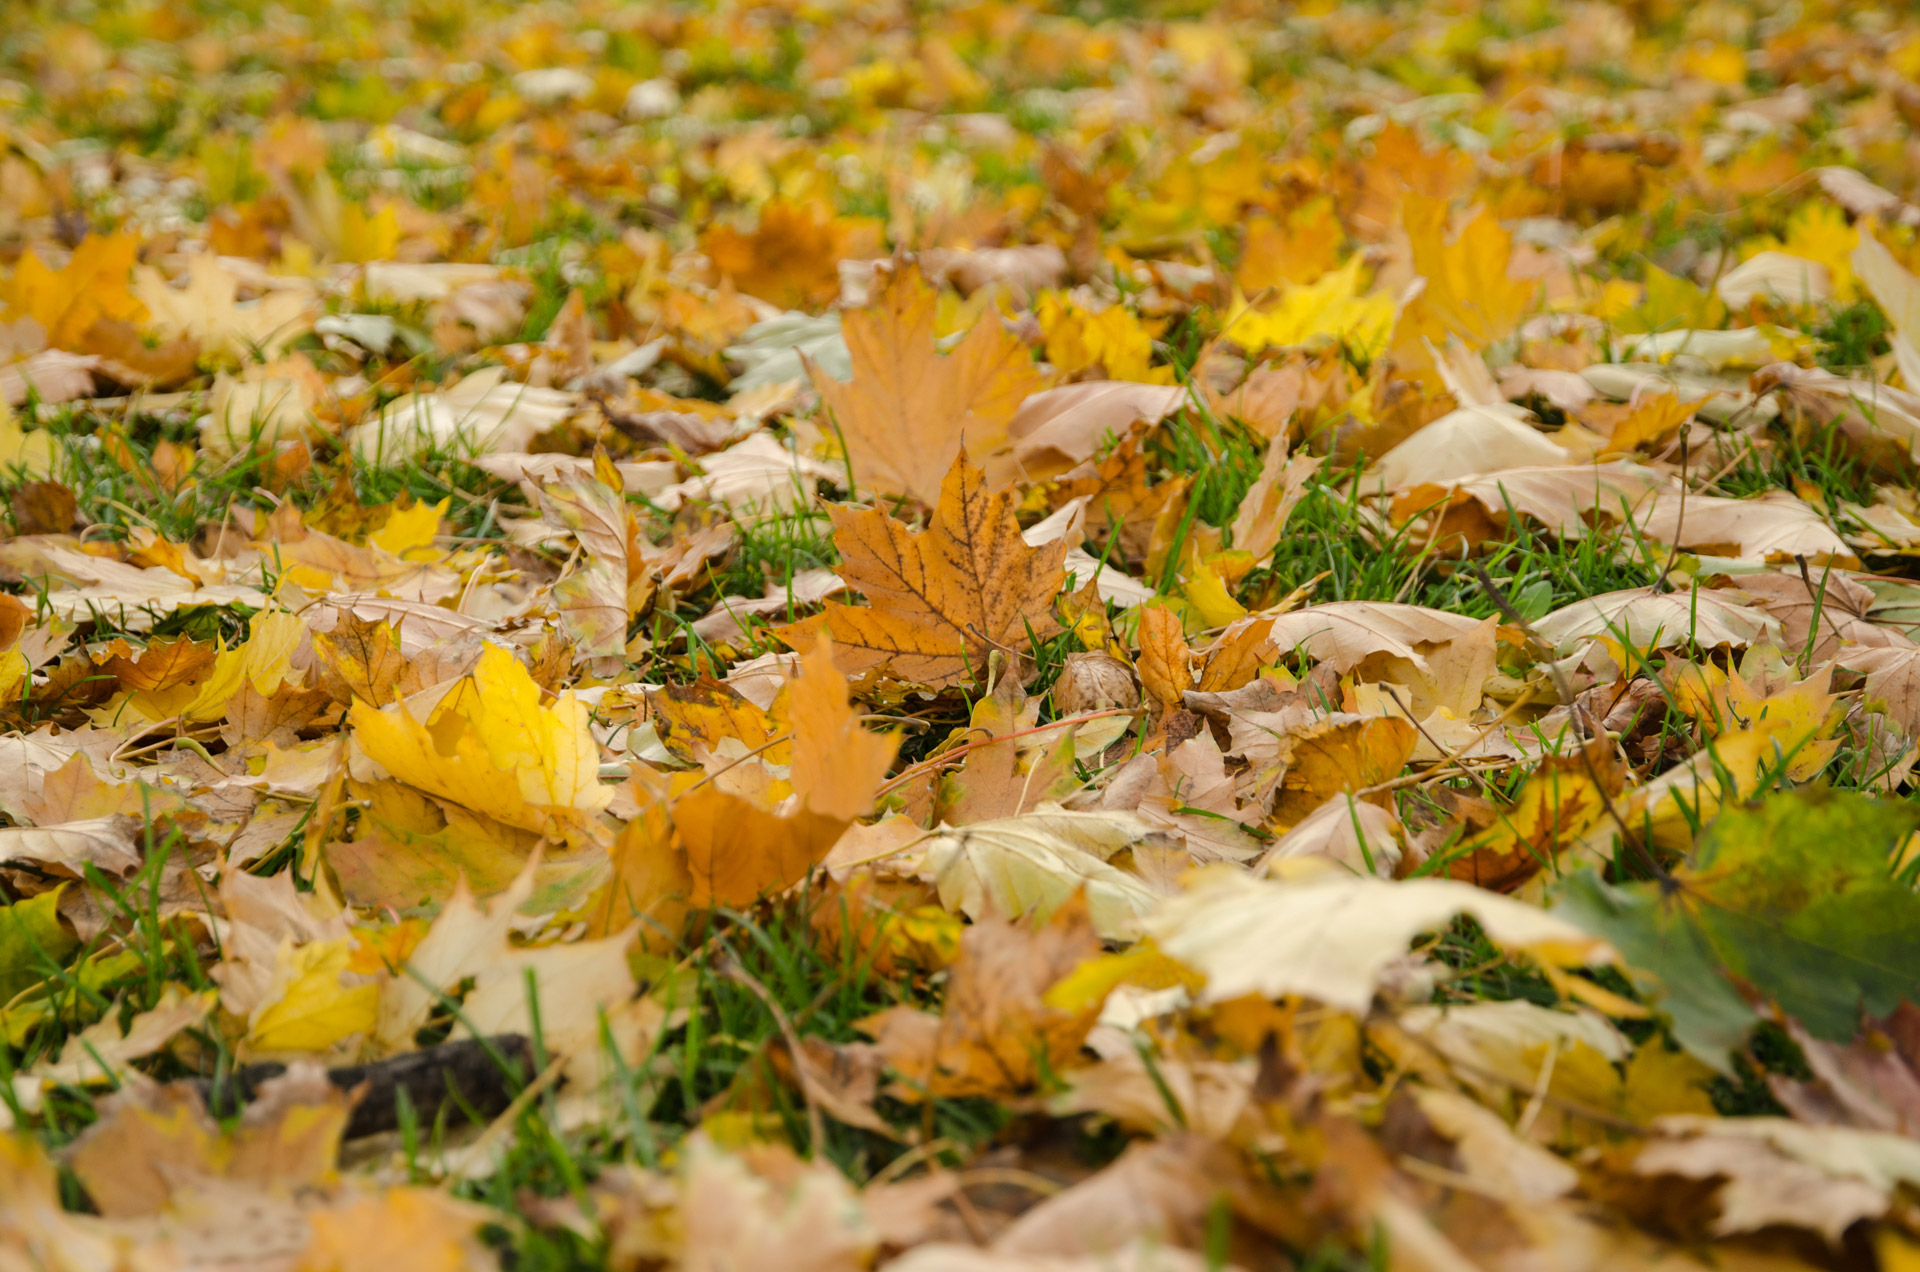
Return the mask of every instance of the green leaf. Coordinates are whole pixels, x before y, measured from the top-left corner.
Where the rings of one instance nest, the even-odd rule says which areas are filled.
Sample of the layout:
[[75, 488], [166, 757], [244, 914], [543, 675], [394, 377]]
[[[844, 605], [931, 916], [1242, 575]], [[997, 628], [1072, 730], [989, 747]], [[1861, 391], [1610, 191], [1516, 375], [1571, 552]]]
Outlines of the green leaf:
[[1895, 874], [1903, 846], [1920, 822], [1920, 806], [1855, 794], [1804, 790], [1775, 794], [1756, 806], [1728, 810], [1704, 833], [1692, 857], [1665, 882], [1609, 886], [1590, 871], [1571, 876], [1557, 891], [1555, 909], [1575, 924], [1612, 942], [1632, 966], [1657, 978], [1676, 1041], [1705, 1062], [1726, 1072], [1727, 1050], [1738, 1045], [1757, 1016], [1734, 988], [1735, 977], [1753, 986], [1820, 1038], [1843, 1043], [1856, 1035], [1862, 1015], [1886, 1016], [1905, 998], [1920, 1000], [1920, 894]]
[[1691, 902], [1700, 925], [1728, 968], [1759, 988], [1818, 1037], [1844, 1043], [1856, 1035], [1862, 1008], [1870, 1016], [1888, 1015], [1904, 997], [1920, 997], [1920, 893], [1894, 876], [1894, 864], [1904, 842], [1920, 823], [1920, 806], [1825, 790], [1775, 794], [1756, 808], [1722, 815], [1702, 838], [1691, 862], [1674, 873], [1682, 896]]
[[54, 965], [61, 965], [78, 945], [78, 939], [60, 923], [57, 908], [62, 886], [30, 899], [0, 908], [0, 1003], [46, 980], [50, 959]]
[[1671, 897], [1663, 898], [1657, 885], [1611, 886], [1590, 868], [1567, 877], [1557, 891], [1553, 911], [1586, 931], [1610, 941], [1643, 982], [1655, 982], [1659, 1007], [1670, 1017], [1673, 1040], [1695, 1057], [1724, 1075], [1733, 1072], [1728, 1053], [1741, 1045], [1758, 1016], [1722, 972], [1720, 961], [1685, 907]]

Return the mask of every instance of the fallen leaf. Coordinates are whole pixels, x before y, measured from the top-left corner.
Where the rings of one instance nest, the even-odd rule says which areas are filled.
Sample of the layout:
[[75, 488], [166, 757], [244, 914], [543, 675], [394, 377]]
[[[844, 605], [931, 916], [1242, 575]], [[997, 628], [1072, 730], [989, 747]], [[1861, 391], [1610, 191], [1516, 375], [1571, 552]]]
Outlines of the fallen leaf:
[[1008, 442], [1008, 428], [1022, 402], [1043, 386], [1025, 348], [1003, 331], [990, 313], [948, 355], [937, 352], [934, 324], [935, 294], [916, 270], [900, 270], [884, 283], [872, 307], [847, 316], [846, 335], [854, 366], [852, 384], [843, 384], [815, 368], [811, 373], [847, 447], [852, 481], [891, 494], [908, 494], [931, 508], [947, 499], [945, 479], [963, 451], [989, 457]]
[[986, 492], [984, 474], [960, 456], [948, 472], [929, 527], [919, 535], [877, 509], [855, 512], [833, 509], [835, 542], [843, 554], [842, 577], [869, 600], [866, 608], [829, 604], [822, 618], [782, 629], [791, 645], [820, 630], [832, 636], [837, 662], [850, 674], [877, 671], [911, 683], [942, 687], [981, 677], [991, 651], [1013, 649], [1058, 630], [1049, 609], [1064, 580], [1064, 541], [1033, 550], [1022, 541], [1009, 494]]
[[1534, 907], [1452, 880], [1418, 879], [1395, 882], [1348, 875], [1337, 870], [1317, 871], [1284, 880], [1255, 880], [1217, 867], [1180, 896], [1164, 899], [1145, 920], [1144, 927], [1166, 953], [1205, 975], [1207, 984], [1199, 996], [1203, 1002], [1225, 1002], [1251, 993], [1274, 999], [1294, 993], [1358, 1015], [1367, 1011], [1387, 966], [1404, 955], [1416, 934], [1443, 928], [1459, 914], [1471, 915], [1495, 944], [1529, 952], [1552, 964], [1607, 963], [1614, 957], [1608, 944]]
[[1029, 1089], [1046, 1073], [1059, 1071], [1076, 1052], [1098, 1015], [1098, 1006], [1069, 1011], [1049, 1006], [1043, 995], [1055, 983], [1100, 950], [1084, 906], [1076, 903], [1056, 910], [1050, 919], [1023, 927], [989, 915], [965, 931], [941, 1016], [932, 1016], [907, 1006], [897, 1006], [861, 1022], [913, 1098], [1006, 1095]]
[[593, 834], [593, 816], [608, 805], [612, 791], [598, 782], [599, 752], [587, 727], [587, 708], [567, 692], [551, 708], [540, 705], [540, 689], [510, 652], [488, 644], [475, 667], [421, 722], [402, 703], [382, 709], [357, 700], [349, 710], [356, 745], [391, 774], [422, 790], [516, 826], [561, 837]]

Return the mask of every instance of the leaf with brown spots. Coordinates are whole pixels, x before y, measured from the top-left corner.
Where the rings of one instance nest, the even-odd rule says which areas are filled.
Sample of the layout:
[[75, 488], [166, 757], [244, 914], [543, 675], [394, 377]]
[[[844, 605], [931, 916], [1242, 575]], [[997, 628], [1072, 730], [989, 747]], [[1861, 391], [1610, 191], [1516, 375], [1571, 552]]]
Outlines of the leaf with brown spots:
[[834, 542], [845, 559], [840, 571], [850, 585], [866, 595], [868, 607], [829, 605], [824, 615], [779, 629], [784, 640], [798, 648], [824, 630], [834, 641], [836, 662], [850, 675], [877, 671], [903, 681], [943, 689], [981, 676], [993, 649], [1015, 654], [1059, 629], [1050, 607], [1064, 580], [1065, 540], [1030, 549], [1014, 517], [1016, 498], [1011, 492], [988, 493], [984, 475], [962, 455], [948, 473], [928, 528], [918, 534], [880, 510], [849, 511], [833, 506]]
[[346, 706], [357, 700], [381, 707], [426, 687], [400, 648], [399, 628], [380, 620], [368, 620], [347, 612], [331, 632], [312, 634], [312, 643], [323, 686], [334, 700]]

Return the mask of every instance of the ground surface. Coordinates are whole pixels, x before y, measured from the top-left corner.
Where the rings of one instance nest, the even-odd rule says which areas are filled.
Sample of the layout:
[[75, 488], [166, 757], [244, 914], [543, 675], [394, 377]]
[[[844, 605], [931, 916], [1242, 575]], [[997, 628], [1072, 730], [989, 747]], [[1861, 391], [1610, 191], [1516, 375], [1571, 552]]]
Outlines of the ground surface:
[[1920, 27], [1899, 7], [1839, 3], [979, 6], [101, 3], [14, 5], [0, 44], [0, 1164], [0, 1267], [911, 1269], [1858, 1267], [1920, 1266], [1920, 918], [1909, 785], [1920, 731], [1920, 238]]

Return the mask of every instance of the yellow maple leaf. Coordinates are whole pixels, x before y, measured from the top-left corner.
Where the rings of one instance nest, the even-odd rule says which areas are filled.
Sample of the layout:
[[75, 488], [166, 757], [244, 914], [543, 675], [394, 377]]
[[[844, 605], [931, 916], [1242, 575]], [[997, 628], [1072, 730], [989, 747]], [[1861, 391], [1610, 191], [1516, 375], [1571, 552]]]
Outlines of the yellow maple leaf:
[[393, 507], [387, 519], [378, 531], [368, 536], [368, 542], [405, 559], [409, 552], [430, 548], [439, 530], [439, 523], [450, 507], [451, 496], [432, 504], [417, 501], [407, 508]]
[[279, 995], [254, 1011], [249, 1021], [246, 1043], [257, 1052], [319, 1052], [356, 1033], [371, 1033], [377, 1018], [380, 986], [376, 983], [345, 984], [341, 977], [349, 971], [351, 938], [345, 937], [297, 946], [287, 943], [281, 947], [272, 974], [284, 988]]
[[1832, 299], [1841, 305], [1859, 299], [1859, 291], [1852, 267], [1852, 255], [1859, 245], [1859, 232], [1839, 206], [1825, 200], [1813, 200], [1801, 205], [1788, 219], [1785, 240], [1766, 237], [1748, 242], [1744, 254], [1749, 256], [1758, 251], [1771, 249], [1820, 264], [1828, 269]]
[[1152, 367], [1153, 339], [1162, 324], [1146, 324], [1124, 306], [1114, 305], [1092, 312], [1052, 291], [1041, 295], [1034, 314], [1044, 334], [1047, 358], [1060, 374], [1070, 376], [1095, 368], [1110, 379], [1164, 384], [1173, 382], [1172, 367]]
[[937, 297], [917, 269], [904, 269], [884, 283], [870, 306], [845, 316], [844, 330], [853, 368], [852, 383], [842, 383], [811, 366], [813, 382], [830, 409], [847, 450], [855, 483], [890, 494], [907, 494], [931, 506], [940, 499], [941, 481], [961, 449], [988, 456], [1006, 445], [1006, 427], [1023, 401], [1044, 384], [1026, 349], [1006, 331], [995, 315], [983, 317], [948, 355], [940, 355], [936, 342]]
[[1395, 305], [1391, 296], [1362, 296], [1360, 273], [1364, 261], [1356, 254], [1342, 267], [1324, 273], [1316, 282], [1285, 287], [1276, 302], [1256, 311], [1238, 294], [1222, 333], [1252, 354], [1268, 348], [1284, 348], [1326, 339], [1346, 344], [1368, 359], [1375, 357], [1383, 350], [1394, 319]]
[[1686, 423], [1707, 399], [1683, 399], [1675, 392], [1649, 396], [1639, 402], [1628, 415], [1613, 427], [1605, 450], [1601, 452], [1602, 458], [1632, 452], [1642, 446], [1655, 444], [1670, 436]]
[[1235, 280], [1242, 290], [1251, 294], [1278, 287], [1311, 283], [1336, 266], [1336, 254], [1346, 234], [1330, 200], [1317, 197], [1294, 211], [1282, 221], [1269, 217], [1256, 218], [1248, 227], [1246, 242], [1235, 272]]
[[338, 224], [334, 232], [337, 255], [342, 261], [357, 263], [392, 260], [397, 250], [403, 234], [394, 206], [384, 205], [376, 212], [371, 212], [354, 203], [346, 202], [340, 207]]
[[1411, 244], [1414, 269], [1425, 281], [1422, 289], [1403, 311], [1393, 337], [1396, 360], [1413, 367], [1430, 365], [1421, 343], [1428, 339], [1440, 347], [1450, 333], [1480, 351], [1512, 335], [1531, 307], [1538, 287], [1534, 281], [1509, 277], [1513, 239], [1490, 209], [1481, 208], [1452, 239], [1447, 236], [1451, 205], [1445, 200], [1410, 194], [1404, 206], [1405, 225]]
[[40, 323], [50, 347], [84, 353], [88, 334], [99, 321], [137, 322], [146, 312], [128, 288], [140, 243], [131, 233], [105, 236], [90, 235], [78, 245], [66, 266], [55, 271], [32, 251], [21, 257], [10, 280], [0, 288], [0, 299], [14, 315], [29, 317]]
[[511, 652], [489, 643], [472, 672], [421, 722], [401, 703], [382, 709], [356, 699], [349, 711], [357, 745], [399, 780], [505, 823], [557, 837], [593, 836], [592, 818], [610, 803], [613, 791], [598, 781], [599, 750], [588, 727], [590, 709], [569, 691], [550, 707], [541, 706], [539, 687]]

